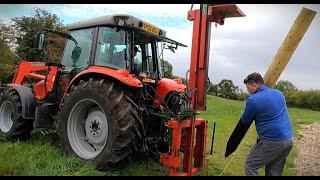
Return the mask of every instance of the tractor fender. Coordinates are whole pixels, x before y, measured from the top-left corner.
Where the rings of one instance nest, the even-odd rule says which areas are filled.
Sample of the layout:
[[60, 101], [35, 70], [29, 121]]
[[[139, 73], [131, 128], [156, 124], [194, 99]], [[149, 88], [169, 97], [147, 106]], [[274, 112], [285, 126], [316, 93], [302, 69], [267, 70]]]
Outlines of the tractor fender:
[[30, 88], [26, 86], [18, 84], [8, 84], [7, 86], [11, 87], [17, 91], [20, 97], [22, 106], [22, 117], [26, 119], [34, 119], [35, 117], [35, 113], [36, 105], [35, 96]]
[[131, 87], [135, 87], [139, 88], [142, 87], [142, 84], [140, 80], [134, 77], [134, 75], [129, 73], [126, 69], [121, 69], [117, 70], [105, 67], [96, 66], [92, 66], [87, 69], [81, 72], [74, 77], [69, 84], [65, 92], [66, 93], [70, 92], [70, 90], [71, 86], [77, 83], [81, 80], [85, 78], [98, 76], [100, 75], [110, 77], [115, 79], [121, 82], [126, 85], [130, 86]]
[[158, 107], [160, 106], [165, 99], [167, 95], [171, 92], [182, 92], [186, 91], [186, 86], [183, 84], [181, 79], [179, 78], [171, 80], [173, 79], [171, 79], [163, 78], [157, 82], [157, 86], [156, 91], [157, 95], [154, 99], [153, 104], [153, 106]]

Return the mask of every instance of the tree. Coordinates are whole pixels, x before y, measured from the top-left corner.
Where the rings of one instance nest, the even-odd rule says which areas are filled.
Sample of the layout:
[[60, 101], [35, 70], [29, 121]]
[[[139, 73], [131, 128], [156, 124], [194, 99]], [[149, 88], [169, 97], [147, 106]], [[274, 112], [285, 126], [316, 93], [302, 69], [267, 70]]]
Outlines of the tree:
[[234, 85], [232, 80], [223, 79], [218, 85], [218, 96], [225, 98], [232, 99], [237, 99], [237, 93], [238, 87]]
[[30, 61], [46, 61], [48, 60], [56, 62], [60, 60], [63, 51], [65, 40], [61, 38], [56, 35], [52, 35], [50, 34], [46, 40], [45, 51], [41, 52], [36, 49], [37, 45], [36, 35], [45, 28], [58, 30], [59, 31], [66, 31], [62, 23], [56, 14], [51, 13], [43, 9], [37, 8], [34, 10], [35, 14], [33, 17], [28, 17], [24, 16], [22, 17], [12, 18], [14, 28], [17, 32], [16, 38], [18, 46], [16, 50], [17, 55], [21, 58]]
[[243, 101], [247, 99], [249, 97], [249, 93], [248, 93], [242, 90], [244, 89], [240, 88], [239, 87], [237, 94], [237, 100]]
[[306, 91], [306, 98], [307, 108], [311, 108], [313, 110], [320, 110], [320, 90], [310, 90]]
[[161, 63], [162, 67], [163, 77], [166, 78], [172, 79], [173, 78], [173, 74], [172, 69], [173, 69], [171, 64], [169, 62], [162, 59], [161, 58]]
[[289, 91], [297, 90], [296, 86], [294, 84], [287, 80], [282, 80], [278, 82], [274, 88], [277, 89], [282, 92]]
[[218, 85], [214, 84], [211, 86], [213, 95], [217, 96], [218, 94]]
[[[44, 49], [43, 54], [44, 57], [51, 62], [59, 63], [61, 61], [63, 53], [65, 47], [66, 39], [63, 38], [57, 35], [51, 34], [50, 37], [49, 35], [45, 41], [45, 45]], [[67, 32], [67, 29], [64, 27], [60, 29], [60, 31], [65, 32]]]
[[209, 94], [217, 96], [218, 94], [218, 85], [214, 84], [210, 82], [210, 87], [208, 93]]
[[293, 90], [289, 91], [285, 91], [284, 93], [286, 100], [287, 104], [289, 107], [293, 107], [306, 108], [314, 110], [320, 110], [320, 90], [305, 90], [307, 91], [299, 90]]
[[15, 36], [17, 32], [15, 30], [13, 25], [9, 23], [10, 24], [5, 24], [0, 22], [0, 38], [1, 42], [5, 43], [10, 49], [12, 51], [14, 51], [16, 48], [17, 44]]
[[9, 83], [12, 79], [14, 72], [15, 66], [14, 62], [17, 61], [17, 57], [13, 51], [11, 51], [9, 47], [2, 41], [0, 43], [0, 84], [4, 84]]
[[10, 49], [8, 44], [10, 44], [10, 37], [8, 31], [9, 31], [9, 27], [8, 26], [4, 24], [0, 24], [0, 84], [6, 84], [10, 82], [11, 82], [14, 73], [15, 65], [16, 61], [17, 63], [18, 58], [14, 52]]

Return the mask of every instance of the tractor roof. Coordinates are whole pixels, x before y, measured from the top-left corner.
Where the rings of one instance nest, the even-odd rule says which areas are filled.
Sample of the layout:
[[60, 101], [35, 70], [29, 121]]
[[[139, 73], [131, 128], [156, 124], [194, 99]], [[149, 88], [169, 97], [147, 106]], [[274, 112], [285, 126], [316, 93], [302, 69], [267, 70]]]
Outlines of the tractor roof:
[[142, 20], [130, 15], [124, 14], [117, 14], [115, 15], [109, 15], [97, 17], [85, 20], [70, 24], [67, 25], [68, 30], [72, 30], [91, 27], [98, 26], [110, 25], [113, 26], [120, 26], [134, 29], [140, 31], [144, 32], [155, 37], [157, 39], [161, 41], [163, 41], [175, 44], [181, 46], [186, 47], [186, 45], [180, 43], [166, 37], [166, 31], [156, 26]]
[[166, 37], [166, 31], [133, 16], [124, 14], [117, 14], [115, 15], [109, 15], [97, 17], [81, 21], [67, 25], [67, 28], [70, 30], [84, 28], [95, 26], [107, 25], [122, 26], [130, 28], [138, 28], [158, 36]]

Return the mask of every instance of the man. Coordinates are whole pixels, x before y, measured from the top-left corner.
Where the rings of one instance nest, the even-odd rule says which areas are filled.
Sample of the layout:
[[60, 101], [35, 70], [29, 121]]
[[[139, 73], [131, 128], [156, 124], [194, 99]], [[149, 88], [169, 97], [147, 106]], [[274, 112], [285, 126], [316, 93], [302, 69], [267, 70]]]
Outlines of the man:
[[[114, 65], [115, 65], [121, 68], [125, 68], [126, 66], [127, 61], [125, 59], [126, 49], [122, 49], [121, 51], [117, 52], [114, 53], [113, 57], [113, 61]], [[132, 53], [133, 54], [133, 58], [135, 58], [137, 54], [137, 52], [141, 52], [140, 51], [137, 46], [134, 46], [134, 49]]]
[[282, 174], [286, 159], [292, 148], [293, 140], [292, 125], [288, 113], [284, 95], [278, 90], [269, 88], [265, 85], [262, 76], [258, 73], [253, 73], [248, 75], [244, 82], [250, 95], [247, 99], [245, 109], [242, 115], [242, 121], [245, 126], [249, 126], [254, 119], [258, 136], [257, 142], [251, 150], [246, 160], [245, 169], [246, 175], [259, 176], [257, 170], [262, 167], [265, 167], [265, 176], [279, 176]]

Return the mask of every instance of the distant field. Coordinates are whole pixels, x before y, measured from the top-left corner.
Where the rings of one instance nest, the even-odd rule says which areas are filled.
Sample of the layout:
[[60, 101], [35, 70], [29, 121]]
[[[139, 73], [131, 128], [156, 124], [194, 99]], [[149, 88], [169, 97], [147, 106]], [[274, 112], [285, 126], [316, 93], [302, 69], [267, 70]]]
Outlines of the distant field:
[[[166, 168], [151, 159], [147, 157], [145, 159], [133, 162], [120, 171], [109, 173], [100, 172], [94, 169], [91, 164], [82, 162], [76, 158], [72, 157], [64, 157], [60, 155], [60, 150], [57, 144], [57, 139], [55, 135], [47, 136], [42, 136], [40, 132], [34, 131], [31, 139], [25, 142], [9, 143], [0, 138], [0, 175], [63, 175], [113, 175], [166, 175]], [[210, 147], [213, 123], [216, 122], [216, 130], [214, 146], [214, 155], [208, 156], [209, 160], [209, 167], [198, 175], [207, 175], [215, 176], [220, 175], [226, 165], [233, 156], [235, 156], [222, 175], [244, 175], [244, 161], [251, 145], [255, 143], [256, 135], [254, 126], [252, 126], [240, 146], [236, 154], [234, 154], [227, 158], [224, 158], [224, 154], [227, 140], [239, 119], [243, 110], [244, 102], [229, 100], [213, 96], [208, 96], [207, 103], [207, 111], [200, 115], [209, 121], [208, 140], [208, 153]], [[298, 128], [299, 124], [309, 124], [320, 120], [320, 112], [303, 109], [289, 108], [289, 114], [293, 121], [294, 130], [297, 138]], [[284, 175], [295, 175], [294, 169], [294, 160], [297, 153], [295, 148], [291, 152], [285, 168]]]

